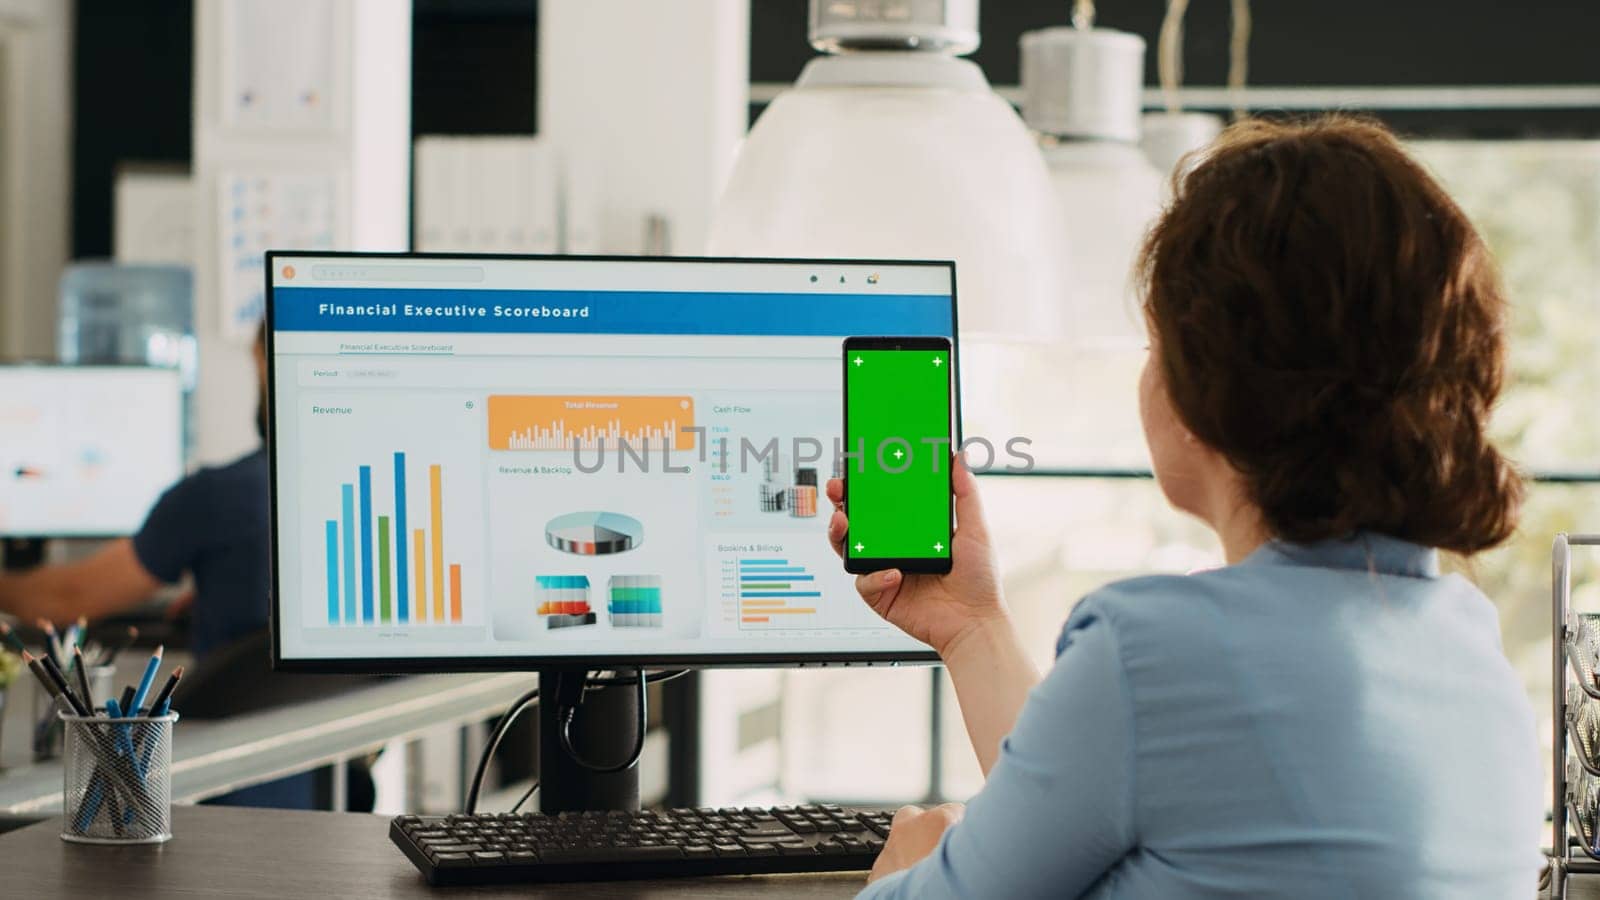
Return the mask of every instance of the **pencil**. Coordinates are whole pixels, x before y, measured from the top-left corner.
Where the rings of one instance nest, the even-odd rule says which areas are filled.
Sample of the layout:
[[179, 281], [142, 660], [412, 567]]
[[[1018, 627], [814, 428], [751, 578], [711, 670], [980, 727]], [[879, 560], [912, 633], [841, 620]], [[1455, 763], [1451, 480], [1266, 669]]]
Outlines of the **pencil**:
[[173, 671], [164, 685], [151, 704], [151, 714], [155, 716], [165, 715], [169, 710], [170, 700], [175, 689], [185, 670], [183, 666], [178, 666]]
[[81, 646], [74, 646], [73, 651], [75, 669], [79, 688], [82, 694], [82, 699], [89, 710], [93, 711], [97, 707], [90, 685], [87, 673], [87, 666]]
[[54, 697], [64, 700], [74, 713], [80, 716], [89, 715], [83, 709], [82, 704], [67, 686], [58, 667], [54, 667], [48, 655], [41, 658], [36, 658], [24, 651], [24, 659], [41, 679], [49, 693]]
[[58, 667], [61, 665], [62, 648], [59, 636], [53, 624], [48, 620], [41, 618], [36, 623], [44, 632], [46, 636], [49, 657], [55, 661]]
[[164, 646], [158, 646], [152, 654], [138, 685], [130, 706], [125, 708], [125, 714], [131, 716], [138, 714], [138, 710], [142, 707], [159, 669], [164, 653]]

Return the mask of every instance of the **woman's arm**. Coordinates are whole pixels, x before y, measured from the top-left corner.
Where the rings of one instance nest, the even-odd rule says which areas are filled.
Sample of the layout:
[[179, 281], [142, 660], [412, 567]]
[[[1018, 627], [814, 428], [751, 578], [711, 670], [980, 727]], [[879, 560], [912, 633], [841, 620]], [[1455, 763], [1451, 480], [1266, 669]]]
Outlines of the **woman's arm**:
[[1034, 898], [1079, 896], [1098, 882], [1135, 847], [1137, 830], [1133, 796], [1136, 766], [1134, 711], [1113, 627], [1093, 610], [1080, 607], [1067, 629], [1055, 668], [1029, 695], [1026, 706], [1000, 747], [998, 758], [981, 791], [967, 805], [964, 815], [948, 808], [898, 816], [873, 871], [873, 882], [860, 897], [875, 900], [954, 900], [979, 897]]
[[[856, 585], [864, 600], [883, 618], [934, 649], [949, 669], [972, 743], [985, 775], [993, 768], [1002, 738], [1013, 728], [1029, 691], [1041, 678], [1023, 649], [1001, 595], [998, 572], [974, 475], [954, 459], [952, 477], [958, 527], [952, 539], [952, 571], [945, 576], [917, 575], [906, 577], [896, 569], [859, 576]], [[837, 508], [829, 525], [829, 540], [840, 555], [848, 521], [843, 509], [843, 484], [836, 479], [827, 484], [827, 494]]]

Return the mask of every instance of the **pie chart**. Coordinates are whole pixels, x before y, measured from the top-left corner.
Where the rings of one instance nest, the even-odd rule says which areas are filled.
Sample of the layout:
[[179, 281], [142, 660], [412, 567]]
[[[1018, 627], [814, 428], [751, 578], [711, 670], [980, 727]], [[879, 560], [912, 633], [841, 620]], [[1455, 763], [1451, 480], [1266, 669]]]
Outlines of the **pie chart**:
[[618, 513], [595, 511], [585, 511], [565, 514], [548, 521], [545, 531], [547, 543], [557, 550], [578, 555], [592, 556], [613, 554], [628, 551], [640, 545], [643, 539], [643, 526], [637, 519]]

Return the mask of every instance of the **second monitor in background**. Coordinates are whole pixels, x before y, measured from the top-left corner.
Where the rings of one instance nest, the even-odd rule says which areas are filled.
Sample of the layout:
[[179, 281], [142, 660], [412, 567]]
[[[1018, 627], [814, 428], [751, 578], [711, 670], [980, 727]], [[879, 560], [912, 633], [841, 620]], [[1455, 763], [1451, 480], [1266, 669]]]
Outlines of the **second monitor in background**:
[[183, 405], [179, 373], [175, 369], [117, 366], [0, 365], [0, 537], [108, 537], [134, 534], [161, 493], [183, 477]]

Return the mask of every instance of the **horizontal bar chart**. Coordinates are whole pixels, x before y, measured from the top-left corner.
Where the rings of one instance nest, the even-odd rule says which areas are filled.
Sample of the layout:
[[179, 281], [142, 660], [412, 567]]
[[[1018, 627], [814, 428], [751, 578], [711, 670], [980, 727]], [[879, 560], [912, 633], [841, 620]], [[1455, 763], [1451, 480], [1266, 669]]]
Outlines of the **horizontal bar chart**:
[[[750, 559], [737, 560], [737, 573], [740, 626], [767, 626], [798, 627], [794, 617], [814, 617], [818, 611], [814, 602], [822, 593], [814, 588], [815, 576], [808, 573], [804, 566], [790, 565], [788, 560], [770, 558]], [[811, 601], [806, 603], [791, 603], [791, 601]]]

